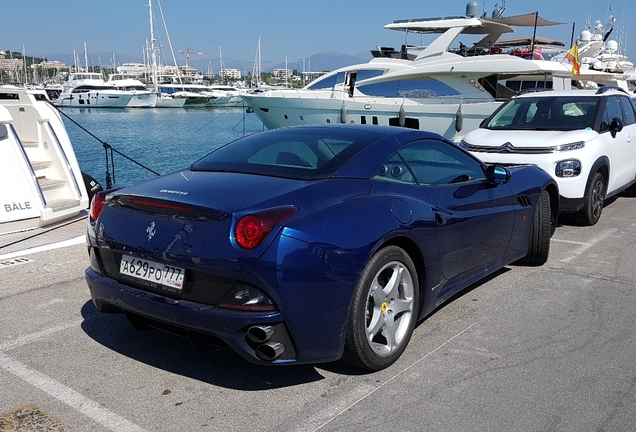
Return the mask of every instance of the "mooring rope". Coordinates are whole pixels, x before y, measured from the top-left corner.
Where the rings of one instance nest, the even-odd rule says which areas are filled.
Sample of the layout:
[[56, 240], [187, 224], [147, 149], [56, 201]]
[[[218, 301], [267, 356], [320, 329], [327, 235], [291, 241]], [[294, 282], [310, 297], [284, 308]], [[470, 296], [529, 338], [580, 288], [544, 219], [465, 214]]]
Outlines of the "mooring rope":
[[[85, 132], [102, 144], [106, 154], [106, 189], [112, 188], [112, 184], [115, 180], [115, 169], [113, 153], [116, 153], [121, 156], [143, 168], [158, 176], [162, 175], [157, 172], [119, 151], [106, 142], [95, 135], [61, 110], [48, 99], [47, 103], [57, 110], [62, 115]], [[112, 182], [111, 179], [111, 166], [112, 168]], [[110, 165], [109, 162], [109, 154], [110, 156]]]

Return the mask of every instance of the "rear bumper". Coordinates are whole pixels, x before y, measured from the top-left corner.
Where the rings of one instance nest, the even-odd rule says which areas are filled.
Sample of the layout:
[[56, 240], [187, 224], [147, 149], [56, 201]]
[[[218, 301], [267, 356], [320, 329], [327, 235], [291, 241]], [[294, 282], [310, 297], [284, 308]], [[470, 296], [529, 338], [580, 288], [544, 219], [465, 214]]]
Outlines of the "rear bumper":
[[[249, 361], [262, 364], [306, 363], [320, 361], [328, 361], [328, 359], [307, 359], [299, 362], [297, 352], [287, 330], [281, 313], [238, 312], [183, 300], [177, 300], [127, 286], [116, 281], [99, 275], [90, 267], [84, 272], [93, 302], [101, 312], [115, 307], [129, 314], [133, 314], [142, 321], [148, 319], [164, 325], [183, 330], [182, 335], [190, 338], [197, 345], [194, 339], [198, 336], [208, 336], [218, 339]], [[247, 330], [254, 325], [268, 325], [275, 328], [275, 333], [269, 341], [284, 344], [284, 352], [277, 360], [265, 361], [257, 356], [256, 351], [258, 345], [247, 336]]]

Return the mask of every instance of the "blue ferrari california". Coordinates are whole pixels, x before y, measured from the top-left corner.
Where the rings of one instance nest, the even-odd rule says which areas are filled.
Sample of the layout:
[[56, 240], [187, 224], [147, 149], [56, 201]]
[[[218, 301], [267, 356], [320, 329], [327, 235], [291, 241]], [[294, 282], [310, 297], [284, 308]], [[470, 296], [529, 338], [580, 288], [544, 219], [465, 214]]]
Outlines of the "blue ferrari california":
[[292, 364], [326, 362], [341, 359], [361, 369], [380, 370], [394, 363], [405, 350], [417, 321], [470, 284], [515, 261], [536, 266], [546, 262], [558, 212], [558, 187], [548, 174], [534, 166], [488, 166], [437, 134], [395, 127], [348, 125], [324, 125], [283, 128], [246, 136], [217, 149], [185, 169], [129, 187], [99, 193], [92, 201], [87, 238], [90, 265], [85, 274], [94, 304], [101, 312], [123, 312], [136, 328], [155, 328], [186, 336], [201, 348], [216, 343], [231, 348], [248, 360], [262, 364]]

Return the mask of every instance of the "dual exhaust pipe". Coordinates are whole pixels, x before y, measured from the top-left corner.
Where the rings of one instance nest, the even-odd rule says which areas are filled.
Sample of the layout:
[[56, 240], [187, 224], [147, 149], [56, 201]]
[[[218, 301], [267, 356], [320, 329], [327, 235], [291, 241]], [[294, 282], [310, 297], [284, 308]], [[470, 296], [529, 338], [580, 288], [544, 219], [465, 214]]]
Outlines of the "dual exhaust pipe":
[[255, 351], [258, 358], [265, 361], [273, 361], [279, 358], [284, 353], [285, 349], [284, 345], [278, 342], [271, 341], [270, 339], [274, 336], [275, 330], [272, 326], [267, 326], [260, 325], [256, 326], [253, 326], [248, 329], [247, 334], [250, 340], [258, 344], [258, 345]]

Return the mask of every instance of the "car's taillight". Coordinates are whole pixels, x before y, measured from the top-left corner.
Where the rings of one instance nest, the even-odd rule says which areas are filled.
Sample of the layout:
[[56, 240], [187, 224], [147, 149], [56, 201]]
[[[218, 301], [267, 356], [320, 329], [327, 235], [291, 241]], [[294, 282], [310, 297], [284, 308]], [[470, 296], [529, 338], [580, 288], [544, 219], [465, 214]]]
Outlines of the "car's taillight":
[[106, 194], [104, 190], [95, 194], [91, 200], [90, 209], [90, 216], [93, 220], [97, 220], [103, 209], [105, 202], [105, 198]]
[[284, 206], [265, 210], [243, 216], [236, 224], [234, 234], [237, 243], [240, 247], [250, 250], [256, 248], [264, 241], [275, 225], [290, 217], [298, 211], [297, 207], [291, 206]]

